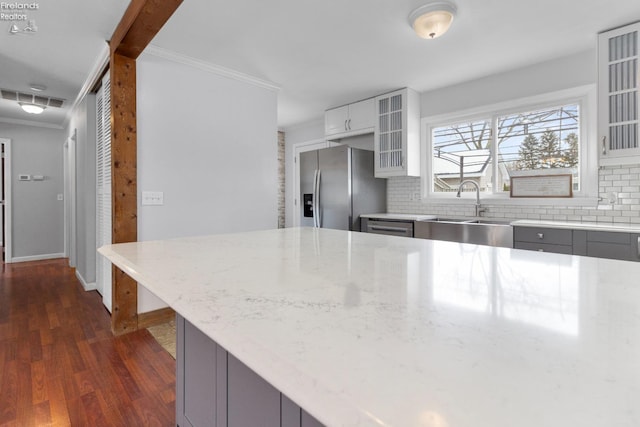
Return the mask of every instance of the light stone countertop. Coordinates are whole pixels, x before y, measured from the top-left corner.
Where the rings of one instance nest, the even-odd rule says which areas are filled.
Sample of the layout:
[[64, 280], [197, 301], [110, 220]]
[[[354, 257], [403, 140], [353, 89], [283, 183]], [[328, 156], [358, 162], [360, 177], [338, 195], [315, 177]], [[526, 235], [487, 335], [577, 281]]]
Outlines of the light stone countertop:
[[405, 214], [383, 213], [377, 213], [373, 214], [366, 214], [360, 215], [360, 217], [376, 219], [393, 220], [402, 220], [413, 221], [434, 219], [438, 217], [436, 215], [416, 214]]
[[472, 427], [632, 427], [640, 424], [640, 263], [323, 229], [294, 228], [286, 229], [104, 246], [100, 252], [320, 421], [329, 426]]
[[568, 228], [580, 230], [595, 231], [608, 231], [615, 232], [640, 233], [640, 224], [618, 223], [586, 222], [558, 221], [534, 220], [517, 220], [510, 223], [512, 226], [533, 227], [560, 228]]

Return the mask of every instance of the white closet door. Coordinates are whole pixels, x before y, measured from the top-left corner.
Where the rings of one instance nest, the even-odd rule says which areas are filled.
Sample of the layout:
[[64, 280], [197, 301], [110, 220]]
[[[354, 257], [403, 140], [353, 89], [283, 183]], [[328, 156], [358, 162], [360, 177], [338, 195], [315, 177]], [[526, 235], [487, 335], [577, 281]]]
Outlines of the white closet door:
[[[96, 97], [97, 133], [97, 207], [96, 211], [97, 247], [112, 243], [111, 188], [111, 157], [110, 84], [108, 72], [103, 79], [101, 88], [98, 92]], [[96, 261], [96, 282], [98, 291], [102, 294], [104, 304], [108, 311], [112, 312], [112, 265], [105, 257], [98, 255]]]

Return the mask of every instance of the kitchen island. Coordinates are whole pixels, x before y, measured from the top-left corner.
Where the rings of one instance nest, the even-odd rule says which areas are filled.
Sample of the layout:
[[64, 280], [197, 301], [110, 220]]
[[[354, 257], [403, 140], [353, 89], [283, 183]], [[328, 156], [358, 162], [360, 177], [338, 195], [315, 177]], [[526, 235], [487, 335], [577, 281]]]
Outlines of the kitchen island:
[[99, 252], [168, 304], [187, 322], [240, 363], [248, 368], [321, 423], [330, 426], [521, 427], [560, 426], [567, 427], [640, 426], [640, 267], [638, 263], [325, 229], [295, 228], [106, 246]]

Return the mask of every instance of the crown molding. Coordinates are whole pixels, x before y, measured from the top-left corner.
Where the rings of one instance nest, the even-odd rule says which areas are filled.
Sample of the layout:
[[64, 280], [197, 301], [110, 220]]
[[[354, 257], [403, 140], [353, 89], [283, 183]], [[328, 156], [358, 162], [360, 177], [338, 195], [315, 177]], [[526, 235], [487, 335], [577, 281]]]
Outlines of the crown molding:
[[94, 86], [104, 71], [108, 66], [110, 57], [110, 53], [108, 43], [105, 41], [84, 83], [72, 105], [69, 108], [62, 126], [67, 127], [70, 122], [73, 113], [81, 102]]
[[35, 121], [15, 119], [12, 118], [0, 117], [0, 123], [14, 124], [19, 125], [37, 127], [52, 129], [56, 129], [61, 130], [65, 128], [65, 126], [48, 123], [44, 123]]
[[150, 44], [144, 51], [144, 53], [193, 67], [210, 73], [240, 81], [263, 88], [274, 91], [278, 91], [282, 88], [273, 82], [265, 80], [246, 74], [204, 61]]

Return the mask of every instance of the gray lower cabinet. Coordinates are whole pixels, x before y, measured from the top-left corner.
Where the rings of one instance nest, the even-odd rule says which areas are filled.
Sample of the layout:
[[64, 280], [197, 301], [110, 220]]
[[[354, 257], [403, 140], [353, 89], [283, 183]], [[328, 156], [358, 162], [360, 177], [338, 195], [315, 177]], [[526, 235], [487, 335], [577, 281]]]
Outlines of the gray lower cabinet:
[[592, 231], [574, 230], [574, 234], [576, 242], [574, 249], [574, 254], [595, 257], [634, 261], [640, 261], [640, 234], [599, 231]]
[[319, 422], [236, 358], [187, 321], [182, 316], [176, 315], [177, 346], [176, 363], [177, 376], [176, 381], [176, 424], [181, 427], [323, 427]]
[[634, 261], [640, 261], [640, 234], [622, 232], [596, 231], [552, 228], [514, 226], [514, 248], [595, 257]]
[[573, 254], [572, 230], [551, 228], [531, 227], [516, 227], [514, 229], [514, 248], [519, 249], [533, 250], [543, 252], [548, 252], [568, 254]]

